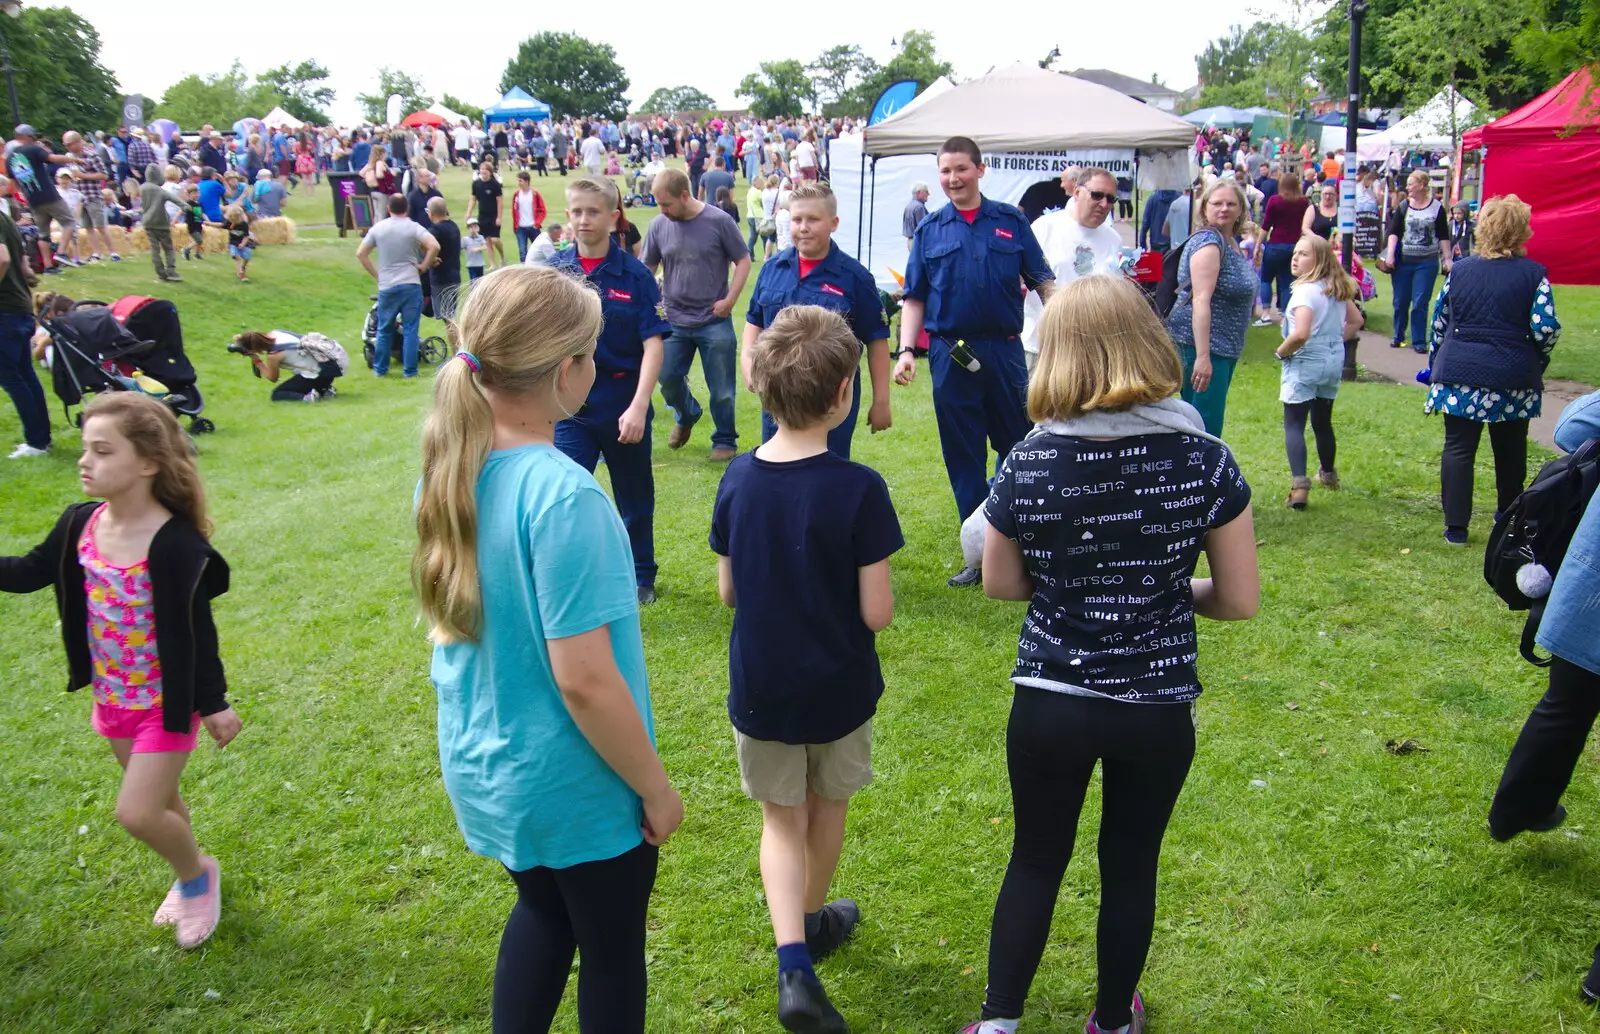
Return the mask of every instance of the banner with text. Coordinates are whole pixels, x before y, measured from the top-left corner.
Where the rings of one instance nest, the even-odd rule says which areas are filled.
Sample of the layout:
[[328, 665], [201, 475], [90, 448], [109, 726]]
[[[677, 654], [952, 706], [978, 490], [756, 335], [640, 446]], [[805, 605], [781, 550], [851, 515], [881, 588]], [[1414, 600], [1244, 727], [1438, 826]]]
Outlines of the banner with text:
[[1131, 149], [1081, 149], [1072, 150], [1018, 153], [992, 153], [984, 155], [985, 164], [990, 172], [1025, 173], [1040, 177], [1058, 176], [1070, 166], [1088, 167], [1093, 166], [1103, 167], [1117, 177], [1133, 176], [1135, 151]]

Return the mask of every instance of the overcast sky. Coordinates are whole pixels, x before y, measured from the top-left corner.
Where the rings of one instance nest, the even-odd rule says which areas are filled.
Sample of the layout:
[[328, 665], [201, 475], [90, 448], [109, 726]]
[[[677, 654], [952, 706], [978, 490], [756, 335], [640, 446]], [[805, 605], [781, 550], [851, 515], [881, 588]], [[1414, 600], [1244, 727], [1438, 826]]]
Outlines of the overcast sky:
[[[942, 0], [908, 7], [857, 0], [806, 0], [801, 5], [684, 3], [620, 6], [475, 0], [449, 4], [407, 0], [377, 5], [349, 2], [167, 10], [181, 19], [195, 19], [195, 33], [176, 33], [171, 21], [139, 14], [123, 0], [74, 0], [68, 5], [93, 23], [102, 36], [102, 57], [127, 92], [156, 96], [182, 75], [220, 73], [236, 55], [252, 75], [275, 65], [314, 57], [330, 69], [336, 122], [352, 123], [359, 118], [355, 95], [375, 89], [377, 67], [388, 65], [416, 75], [436, 99], [446, 93], [482, 106], [498, 98], [498, 79], [520, 38], [541, 31], [571, 31], [612, 45], [631, 82], [627, 99], [637, 106], [658, 86], [691, 85], [710, 93], [724, 107], [743, 106], [734, 93], [740, 80], [763, 60], [810, 59], [838, 42], [857, 42], [880, 63], [894, 56], [890, 43], [907, 28], [928, 27], [959, 80], [1020, 60], [1041, 60], [1054, 45], [1062, 50], [1056, 69], [1106, 68], [1184, 89], [1196, 83], [1194, 55], [1234, 22], [1248, 23], [1257, 4], [1207, 4], [1184, 0], [1145, 0], [1132, 7], [1042, 9], [1022, 19], [987, 19], [960, 29], [939, 13], [956, 9]], [[658, 12], [675, 8], [680, 12], [675, 24], [664, 27]], [[1095, 25], [1069, 16], [1068, 11], [1101, 16]], [[582, 19], [584, 11], [601, 11], [599, 19]]]

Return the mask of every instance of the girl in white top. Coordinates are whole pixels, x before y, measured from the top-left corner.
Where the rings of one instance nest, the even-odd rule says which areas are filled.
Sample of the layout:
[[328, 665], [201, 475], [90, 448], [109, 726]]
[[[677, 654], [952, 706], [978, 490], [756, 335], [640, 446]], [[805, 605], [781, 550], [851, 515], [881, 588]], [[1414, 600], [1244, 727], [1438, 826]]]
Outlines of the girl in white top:
[[780, 253], [792, 246], [791, 227], [792, 220], [789, 208], [789, 191], [783, 191], [780, 195], [775, 219], [776, 237], [776, 249]]
[[1297, 511], [1306, 507], [1311, 482], [1307, 474], [1306, 421], [1310, 418], [1319, 458], [1318, 482], [1332, 490], [1339, 486], [1335, 465], [1335, 438], [1330, 416], [1342, 376], [1344, 343], [1360, 327], [1361, 315], [1356, 306], [1357, 285], [1341, 268], [1330, 241], [1309, 233], [1297, 243], [1291, 258], [1291, 272], [1296, 276], [1282, 326], [1284, 338], [1276, 353], [1282, 361], [1280, 400], [1284, 406], [1285, 447], [1293, 480], [1286, 504]]

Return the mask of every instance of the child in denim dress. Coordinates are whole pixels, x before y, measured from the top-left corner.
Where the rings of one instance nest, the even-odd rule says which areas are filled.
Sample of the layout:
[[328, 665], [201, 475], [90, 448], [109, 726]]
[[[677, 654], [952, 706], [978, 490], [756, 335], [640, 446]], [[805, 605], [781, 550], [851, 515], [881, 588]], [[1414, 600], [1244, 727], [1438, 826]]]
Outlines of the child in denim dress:
[[1297, 511], [1306, 507], [1311, 482], [1307, 474], [1306, 421], [1310, 418], [1319, 458], [1318, 481], [1327, 488], [1337, 489], [1339, 482], [1335, 467], [1335, 438], [1330, 417], [1341, 379], [1344, 359], [1344, 342], [1362, 318], [1355, 304], [1357, 285], [1342, 271], [1328, 239], [1308, 234], [1297, 243], [1291, 258], [1291, 272], [1296, 276], [1282, 326], [1285, 339], [1275, 352], [1282, 361], [1280, 399], [1283, 404], [1285, 445], [1293, 481], [1286, 504]]

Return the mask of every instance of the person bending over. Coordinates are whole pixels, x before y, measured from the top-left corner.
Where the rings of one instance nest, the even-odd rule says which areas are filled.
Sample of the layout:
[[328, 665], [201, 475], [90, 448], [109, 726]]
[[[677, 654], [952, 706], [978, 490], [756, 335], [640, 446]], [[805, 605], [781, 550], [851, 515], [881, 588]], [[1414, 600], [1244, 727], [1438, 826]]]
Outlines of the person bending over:
[[[348, 355], [336, 341], [316, 333], [298, 335], [282, 330], [268, 332], [248, 331], [236, 335], [228, 351], [249, 356], [256, 376], [265, 378], [275, 385], [269, 397], [275, 402], [290, 401], [316, 402], [335, 397], [333, 381], [344, 374], [348, 366]], [[280, 383], [285, 368], [292, 374]]]

